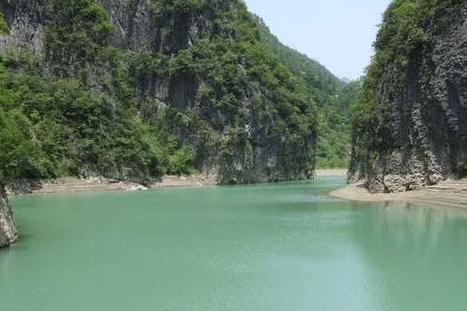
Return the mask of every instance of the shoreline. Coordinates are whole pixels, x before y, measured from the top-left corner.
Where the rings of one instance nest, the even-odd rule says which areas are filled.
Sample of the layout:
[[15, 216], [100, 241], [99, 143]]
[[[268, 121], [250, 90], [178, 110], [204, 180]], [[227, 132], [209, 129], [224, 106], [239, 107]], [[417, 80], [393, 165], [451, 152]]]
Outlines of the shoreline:
[[[182, 187], [189, 188], [212, 187], [218, 186], [216, 175], [200, 174], [188, 176], [171, 176], [169, 175], [163, 176], [159, 182], [155, 182], [147, 186], [142, 185], [138, 183], [125, 181], [119, 181], [98, 177], [83, 179], [72, 177], [59, 178], [55, 180], [43, 181], [40, 186], [32, 187], [23, 193], [16, 193], [9, 191], [9, 196], [26, 195], [42, 195], [60, 193], [73, 193], [101, 191], [105, 192], [120, 191], [143, 191], [151, 189], [174, 188], [178, 188]], [[347, 170], [343, 169], [319, 169], [315, 171], [315, 177], [345, 177]]]
[[430, 186], [417, 190], [398, 193], [378, 193], [374, 194], [369, 192], [363, 185], [363, 183], [358, 183], [349, 185], [343, 188], [332, 191], [328, 196], [352, 201], [367, 202], [403, 202], [420, 203], [438, 207], [444, 206], [460, 208], [467, 210], [467, 179], [463, 179], [459, 180], [448, 180], [441, 182], [436, 185]]
[[45, 181], [37, 188], [29, 189], [29, 191], [24, 193], [17, 193], [9, 192], [9, 196], [24, 195], [41, 195], [61, 193], [101, 192], [126, 192], [145, 191], [151, 189], [186, 187], [197, 187], [216, 186], [216, 177], [203, 174], [190, 176], [163, 176], [160, 181], [151, 184], [147, 186], [134, 182], [126, 181], [120, 181], [104, 178], [91, 178], [83, 179], [72, 177], [59, 178], [55, 180]]
[[318, 177], [346, 177], [347, 175], [347, 169], [316, 169], [315, 172], [315, 176]]
[[[95, 178], [81, 179], [73, 177], [61, 178], [49, 181], [44, 181], [41, 186], [24, 193], [17, 193], [9, 192], [8, 196], [33, 195], [42, 195], [62, 193], [105, 192], [145, 191], [152, 189], [175, 188], [191, 188], [214, 187], [218, 186], [216, 175], [199, 174], [190, 176], [163, 176], [159, 182], [152, 183], [147, 187], [137, 183], [124, 181], [119, 181], [103, 178]], [[360, 183], [351, 184], [347, 186], [333, 191], [328, 194], [331, 197], [352, 201], [363, 202], [378, 202], [421, 203], [437, 207], [444, 206], [453, 207], [467, 210], [467, 179], [460, 180], [450, 180], [444, 181], [436, 185], [412, 191], [397, 193], [380, 193], [372, 194]], [[315, 178], [326, 177], [345, 177], [347, 172], [345, 169], [319, 169], [315, 171]]]

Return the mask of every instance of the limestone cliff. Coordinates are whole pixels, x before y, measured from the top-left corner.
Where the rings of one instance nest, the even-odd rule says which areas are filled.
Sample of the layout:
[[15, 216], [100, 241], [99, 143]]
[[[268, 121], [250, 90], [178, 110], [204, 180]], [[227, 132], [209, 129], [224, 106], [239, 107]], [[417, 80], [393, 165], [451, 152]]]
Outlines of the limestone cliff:
[[8, 246], [17, 241], [18, 237], [18, 233], [15, 226], [12, 213], [7, 200], [6, 194], [3, 188], [0, 188], [0, 248]]
[[[69, 113], [53, 104], [61, 130], [53, 137], [69, 136], [63, 141], [67, 149], [56, 153], [50, 161], [53, 175], [61, 175], [64, 167], [67, 174], [100, 174], [107, 177], [128, 178], [156, 177], [162, 173], [186, 173], [186, 166], [205, 172], [217, 172], [220, 183], [248, 183], [312, 178], [314, 168], [314, 156], [317, 137], [315, 104], [300, 79], [284, 65], [264, 41], [256, 24], [241, 0], [65, 0], [6, 0], [0, 2], [0, 12], [4, 13], [10, 34], [0, 37], [0, 53], [18, 55], [25, 51], [32, 52], [39, 63], [39, 75], [48, 81], [77, 80], [80, 88], [91, 90], [93, 98], [105, 98], [104, 112], [108, 114], [104, 122], [96, 123], [101, 116], [96, 114], [90, 121], [89, 114], [78, 116], [87, 123], [95, 123], [95, 129], [77, 132]], [[147, 133], [151, 131], [156, 140], [147, 147], [147, 137], [112, 140], [108, 138], [129, 134], [143, 122]], [[35, 126], [36, 119], [49, 121], [50, 108], [39, 112], [34, 100], [26, 99], [32, 106], [22, 108]], [[141, 141], [146, 152], [128, 156], [129, 152], [123, 152], [130, 141]], [[137, 118], [137, 126], [128, 126], [116, 133], [115, 125]], [[30, 63], [15, 60], [6, 64], [15, 71]], [[145, 159], [139, 159], [139, 154], [150, 154]], [[114, 146], [115, 142], [125, 142], [125, 146]], [[105, 142], [94, 146], [87, 146], [101, 140]], [[131, 152], [142, 148], [134, 145]], [[35, 135], [34, 139], [41, 139], [41, 135]], [[40, 142], [37, 146], [48, 146]]]
[[387, 11], [375, 46], [377, 52], [369, 69], [360, 106], [354, 124], [352, 161], [350, 171], [350, 179], [367, 179], [370, 190], [378, 192], [396, 192], [409, 190], [437, 183], [445, 178], [466, 176], [467, 170], [467, 2], [463, 0], [436, 0], [432, 1], [400, 0], [394, 2]]

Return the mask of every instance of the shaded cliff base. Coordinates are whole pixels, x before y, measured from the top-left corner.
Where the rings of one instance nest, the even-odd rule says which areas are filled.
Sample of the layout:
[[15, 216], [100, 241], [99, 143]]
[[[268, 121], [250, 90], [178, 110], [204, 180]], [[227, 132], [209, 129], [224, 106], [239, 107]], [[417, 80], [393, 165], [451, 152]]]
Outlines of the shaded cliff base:
[[331, 192], [330, 195], [331, 196], [348, 200], [368, 202], [384, 202], [388, 201], [409, 202], [428, 204], [434, 206], [447, 206], [467, 209], [467, 179], [462, 179], [460, 180], [447, 180], [433, 186], [429, 186], [419, 190], [397, 193], [382, 193], [372, 194], [365, 188], [363, 183], [352, 184], [344, 188]]

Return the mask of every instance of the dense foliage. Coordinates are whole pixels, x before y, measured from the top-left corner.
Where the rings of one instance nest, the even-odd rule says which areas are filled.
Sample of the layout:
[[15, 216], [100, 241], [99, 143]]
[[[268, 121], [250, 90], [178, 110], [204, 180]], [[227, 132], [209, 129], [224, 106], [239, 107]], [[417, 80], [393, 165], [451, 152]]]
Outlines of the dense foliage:
[[276, 54], [283, 64], [299, 78], [305, 86], [307, 92], [312, 97], [318, 108], [318, 125], [319, 137], [316, 156], [316, 166], [319, 168], [343, 168], [348, 166], [350, 151], [350, 135], [351, 129], [350, 112], [350, 108], [357, 99], [360, 89], [361, 82], [353, 82], [347, 85], [342, 81], [336, 77], [322, 65], [297, 51], [284, 45], [273, 35], [265, 24], [258, 16], [254, 17], [259, 26], [262, 36], [265, 40], [272, 51]]
[[[165, 174], [187, 174], [214, 165], [220, 172], [222, 182], [253, 182], [255, 172], [266, 174], [267, 180], [311, 177], [315, 164], [317, 121], [317, 104], [322, 107], [323, 98], [329, 99], [341, 86], [339, 81], [318, 64], [281, 48], [282, 52], [265, 39], [258, 25], [241, 1], [166, 0], [150, 1], [151, 19], [155, 35], [154, 47], [129, 48], [118, 39], [118, 32], [106, 9], [96, 0], [53, 0], [41, 5], [44, 34], [44, 54], [38, 55], [19, 49], [0, 57], [0, 121], [3, 125], [0, 137], [2, 152], [0, 171], [6, 180], [46, 178], [71, 175], [76, 176], [102, 175], [120, 179], [133, 179], [144, 182]], [[0, 16], [0, 31], [9, 31], [4, 17]], [[192, 29], [199, 30], [193, 36]]]
[[3, 34], [5, 34], [9, 32], [9, 28], [4, 16], [1, 11], [0, 14], [0, 35]]
[[[1, 153], [0, 170], [4, 183], [24, 179], [53, 178], [61, 176], [86, 176], [97, 174], [112, 178], [125, 179], [147, 182], [168, 170], [187, 171], [189, 163], [175, 159], [166, 147], [161, 145], [154, 133], [154, 129], [146, 124], [137, 116], [136, 105], [126, 82], [121, 53], [109, 45], [112, 29], [107, 13], [94, 1], [51, 1], [51, 10], [61, 13], [46, 24], [46, 60], [28, 52], [14, 51], [0, 56], [0, 107], [2, 127], [0, 138]], [[100, 88], [114, 90], [110, 93], [89, 86], [97, 76], [100, 64], [112, 66], [113, 71], [109, 79], [100, 82]], [[43, 68], [45, 61], [54, 74], [45, 74]]]
[[[254, 163], [257, 151], [253, 149], [263, 147], [279, 149], [270, 152], [278, 155], [277, 160], [289, 168], [291, 178], [302, 170], [310, 177], [314, 167], [314, 146], [316, 121], [313, 101], [303, 82], [283, 64], [261, 37], [256, 24], [242, 3], [238, 2], [217, 5], [225, 7], [221, 10], [205, 1], [180, 4], [172, 1], [158, 1], [154, 12], [166, 37], [165, 43], [177, 39], [169, 48], [162, 46], [157, 54], [138, 51], [129, 54], [130, 71], [133, 82], [139, 89], [139, 95], [143, 100], [142, 113], [145, 120], [153, 123], [163, 133], [168, 134], [168, 143], [174, 139], [169, 133], [174, 133], [194, 150], [197, 167], [201, 169], [213, 158], [217, 158], [222, 182], [253, 181], [255, 176], [246, 176], [256, 167], [267, 164]], [[210, 28], [206, 35], [190, 38], [189, 44], [181, 46], [186, 30], [182, 26], [185, 20], [208, 21], [200, 22], [199, 29]], [[186, 90], [183, 94], [158, 95], [150, 81], [164, 81]], [[171, 106], [154, 113], [153, 97]], [[298, 159], [297, 167], [287, 164], [292, 157]], [[182, 24], [179, 32], [171, 33], [174, 24]], [[293, 144], [298, 138], [302, 140], [302, 144]], [[238, 135], [246, 138], [238, 141]], [[268, 160], [256, 159], [263, 162]]]
[[2, 171], [8, 180], [20, 178], [43, 178], [67, 175], [84, 176], [92, 172], [99, 172], [104, 175], [119, 178], [125, 176], [143, 181], [148, 176], [158, 176], [163, 159], [161, 148], [148, 127], [142, 123], [128, 106], [115, 104], [109, 96], [89, 90], [76, 79], [45, 79], [38, 73], [35, 65], [31, 68], [25, 63], [3, 57], [0, 61], [0, 104], [2, 108], [4, 132], [0, 139], [2, 150]]
[[361, 80], [357, 80], [349, 83], [339, 90], [338, 94], [328, 99], [320, 109], [319, 132], [319, 140], [317, 156], [317, 166], [320, 168], [344, 168], [348, 167], [350, 159], [351, 141], [351, 109], [358, 101], [360, 95], [362, 84]]

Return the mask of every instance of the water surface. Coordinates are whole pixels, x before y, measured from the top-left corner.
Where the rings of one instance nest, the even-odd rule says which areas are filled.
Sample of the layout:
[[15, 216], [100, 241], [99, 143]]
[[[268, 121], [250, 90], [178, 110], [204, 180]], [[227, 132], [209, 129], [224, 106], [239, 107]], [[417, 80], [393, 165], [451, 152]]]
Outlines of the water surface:
[[456, 210], [434, 209], [404, 204], [393, 205], [353, 203], [326, 197], [327, 191], [344, 185], [340, 178], [324, 178], [315, 182], [236, 187], [192, 189], [162, 189], [140, 193], [95, 193], [15, 198], [12, 202], [22, 236], [21, 243], [0, 253], [0, 309], [11, 311], [104, 311], [108, 310], [207, 311], [411, 310], [467, 310], [467, 215]]

